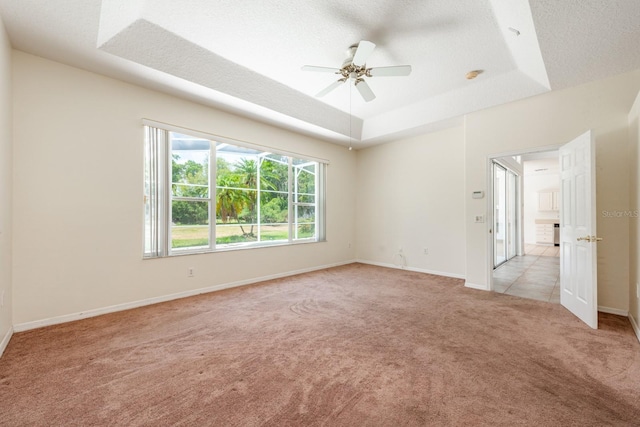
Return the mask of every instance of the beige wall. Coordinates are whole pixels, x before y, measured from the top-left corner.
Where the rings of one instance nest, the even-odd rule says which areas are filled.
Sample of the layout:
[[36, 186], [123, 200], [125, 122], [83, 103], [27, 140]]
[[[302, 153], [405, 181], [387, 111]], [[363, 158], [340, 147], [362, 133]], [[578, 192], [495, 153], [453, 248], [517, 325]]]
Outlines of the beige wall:
[[[486, 286], [489, 272], [486, 225], [473, 223], [474, 215], [487, 215], [487, 199], [471, 200], [472, 190], [487, 190], [487, 156], [534, 148], [559, 145], [592, 128], [596, 137], [598, 234], [606, 239], [598, 247], [599, 306], [638, 314], [638, 300], [629, 303], [629, 284], [637, 278], [638, 242], [628, 241], [635, 222], [626, 218], [603, 218], [601, 211], [626, 210], [638, 205], [637, 160], [628, 167], [628, 121], [638, 123], [638, 101], [631, 117], [629, 111], [640, 86], [640, 71], [470, 114], [463, 126], [407, 139], [355, 152], [193, 103], [16, 51], [13, 55], [14, 133], [13, 260], [0, 276], [10, 291], [13, 265], [13, 324], [18, 325], [215, 286], [351, 261], [356, 257], [366, 262], [465, 277], [470, 285]], [[328, 159], [327, 243], [267, 248], [142, 261], [141, 256], [142, 226], [141, 218], [142, 117]], [[0, 153], [4, 173], [11, 168], [11, 137], [6, 137]], [[6, 68], [11, 64], [8, 49], [2, 60], [4, 89], [12, 89]], [[0, 187], [3, 206], [10, 206], [10, 186]], [[0, 109], [0, 119], [10, 123], [10, 113]], [[11, 215], [0, 210], [3, 228]], [[196, 277], [186, 278], [186, 270], [195, 267]], [[10, 238], [11, 227], [6, 227], [0, 239]], [[0, 317], [7, 329], [12, 318]]]
[[1, 19], [0, 20], [0, 295], [4, 293], [3, 304], [0, 308], [0, 356], [5, 344], [5, 339], [11, 331], [12, 321], [12, 255], [11, 251], [12, 235], [12, 120], [11, 53], [11, 47]]
[[[459, 127], [402, 140], [358, 151], [358, 177], [357, 228], [358, 259], [366, 262], [431, 272], [464, 278], [465, 266], [464, 201], [464, 128]], [[404, 259], [398, 254], [401, 247]], [[423, 254], [426, 247], [429, 254]]]
[[473, 215], [486, 215], [488, 208], [486, 199], [478, 200], [471, 199], [472, 190], [487, 190], [487, 156], [540, 147], [564, 144], [590, 129], [594, 131], [596, 143], [597, 193], [597, 234], [605, 239], [598, 245], [598, 306], [626, 312], [628, 307], [629, 260], [627, 255], [629, 248], [629, 218], [603, 218], [602, 211], [625, 210], [629, 209], [628, 126], [628, 114], [640, 86], [640, 70], [577, 87], [546, 94], [470, 114], [466, 118], [466, 149], [465, 158], [466, 180], [465, 190], [466, 252], [466, 279], [469, 285], [487, 286], [489, 267], [488, 240], [489, 236], [486, 225], [473, 223]]
[[[640, 93], [639, 93], [629, 115], [629, 163], [630, 167], [629, 176], [629, 197], [630, 201], [629, 206], [632, 215], [629, 221], [629, 241], [630, 245], [629, 252], [629, 313], [635, 323], [637, 329], [640, 324], [640, 300], [637, 289], [640, 278], [638, 274], [638, 267], [640, 264], [640, 230], [638, 226], [639, 219], [636, 213], [640, 212], [640, 139]], [[636, 332], [640, 338], [640, 330], [636, 329]]]
[[[342, 147], [299, 135], [213, 109], [16, 51], [14, 55], [14, 213], [14, 321], [16, 325], [204, 288], [351, 261], [355, 256], [355, 183], [356, 154]], [[327, 242], [147, 260], [142, 260], [142, 117], [330, 160], [327, 174]], [[195, 267], [196, 277], [187, 278], [187, 270]]]

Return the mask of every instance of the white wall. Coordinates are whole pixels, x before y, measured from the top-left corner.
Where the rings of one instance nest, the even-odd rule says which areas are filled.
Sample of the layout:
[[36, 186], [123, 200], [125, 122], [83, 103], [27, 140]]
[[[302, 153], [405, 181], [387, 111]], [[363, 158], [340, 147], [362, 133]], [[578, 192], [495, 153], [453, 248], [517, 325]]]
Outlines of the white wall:
[[[538, 211], [538, 191], [549, 190], [556, 189], [558, 192], [560, 188], [560, 175], [556, 173], [544, 174], [531, 174], [525, 172], [523, 183], [523, 198], [524, 210], [523, 215], [524, 241], [528, 244], [536, 244], [536, 219], [559, 219], [559, 212]], [[525, 163], [525, 171], [527, 170]]]
[[629, 206], [632, 216], [629, 220], [629, 265], [630, 269], [629, 276], [629, 314], [636, 329], [636, 333], [640, 340], [640, 300], [637, 289], [640, 279], [638, 266], [640, 265], [640, 228], [638, 225], [639, 219], [637, 214], [640, 210], [640, 100], [640, 93], [638, 93], [628, 118], [629, 120], [629, 163], [630, 167], [629, 180], [629, 194], [630, 202]]
[[12, 52], [2, 19], [0, 19], [0, 299], [3, 295], [3, 304], [0, 308], [0, 356], [7, 344], [11, 333], [12, 321], [12, 254], [11, 250], [12, 240], [12, 105], [11, 58]]
[[598, 245], [598, 300], [599, 306], [622, 311], [628, 310], [628, 295], [629, 261], [627, 256], [629, 245], [628, 218], [603, 218], [601, 211], [627, 210], [629, 205], [628, 132], [628, 113], [640, 86], [640, 70], [626, 74], [568, 89], [549, 93], [470, 114], [466, 118], [466, 149], [465, 158], [466, 180], [465, 208], [467, 261], [466, 266], [467, 283], [472, 286], [487, 287], [489, 274], [488, 233], [486, 225], [473, 223], [473, 216], [487, 213], [486, 200], [475, 200], [470, 197], [471, 190], [487, 189], [487, 156], [538, 147], [555, 146], [568, 142], [591, 128], [594, 132], [596, 141], [597, 195], [597, 233], [605, 240]]
[[[207, 107], [16, 51], [14, 55], [14, 196], [14, 325], [23, 327], [31, 322], [203, 288], [351, 261], [355, 256], [355, 206], [356, 154], [342, 147], [292, 133]], [[331, 162], [327, 174], [327, 242], [146, 260], [142, 260], [142, 175], [143, 136], [142, 117], [326, 159]], [[196, 277], [187, 279], [188, 267], [195, 267]]]
[[[463, 278], [465, 269], [464, 198], [464, 128], [459, 127], [365, 149], [358, 152], [358, 186], [356, 221], [358, 252], [358, 259], [364, 262], [415, 269]], [[398, 255], [401, 247], [405, 261]], [[424, 255], [424, 248], [428, 248], [428, 255]]]

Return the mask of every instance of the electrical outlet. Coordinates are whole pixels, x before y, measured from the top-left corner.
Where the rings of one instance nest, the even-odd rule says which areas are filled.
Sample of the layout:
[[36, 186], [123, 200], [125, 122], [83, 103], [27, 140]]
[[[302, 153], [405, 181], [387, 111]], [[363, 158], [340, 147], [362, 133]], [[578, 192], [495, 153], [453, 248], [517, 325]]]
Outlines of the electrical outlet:
[[429, 253], [428, 248], [423, 248], [423, 253], [424, 255], [428, 255]]
[[351, 248], [351, 244], [350, 241], [348, 244], [348, 248]]
[[193, 267], [189, 267], [191, 268], [188, 268], [187, 276], [190, 277], [194, 277], [195, 275], [195, 269]]

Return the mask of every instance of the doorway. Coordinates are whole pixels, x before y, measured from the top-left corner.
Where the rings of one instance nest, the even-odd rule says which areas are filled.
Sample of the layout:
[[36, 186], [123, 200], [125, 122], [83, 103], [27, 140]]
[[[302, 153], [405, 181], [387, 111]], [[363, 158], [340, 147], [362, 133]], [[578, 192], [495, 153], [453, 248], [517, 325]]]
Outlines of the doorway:
[[494, 224], [492, 285], [494, 291], [511, 295], [560, 304], [560, 258], [559, 243], [555, 237], [559, 224], [560, 205], [559, 200], [560, 173], [557, 149], [543, 152], [526, 153], [492, 159], [493, 220]]

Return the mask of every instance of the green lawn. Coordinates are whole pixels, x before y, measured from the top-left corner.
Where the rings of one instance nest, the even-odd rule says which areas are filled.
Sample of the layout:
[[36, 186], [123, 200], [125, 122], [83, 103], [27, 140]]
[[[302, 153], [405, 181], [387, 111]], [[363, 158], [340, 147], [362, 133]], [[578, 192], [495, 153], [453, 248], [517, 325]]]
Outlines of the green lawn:
[[[207, 246], [209, 241], [208, 230], [208, 226], [195, 225], [193, 226], [176, 226], [172, 227], [172, 248], [179, 248]], [[241, 227], [235, 224], [218, 224], [216, 231], [216, 244], [226, 244], [248, 242], [256, 242], [258, 237], [244, 236]], [[285, 225], [263, 225], [261, 228], [261, 241], [267, 241], [288, 240], [288, 227]], [[314, 233], [313, 227], [301, 225], [299, 231], [299, 238], [304, 238], [313, 237]], [[251, 226], [243, 225], [244, 230], [247, 234], [251, 231]], [[257, 234], [257, 226], [253, 226], [253, 232]]]

